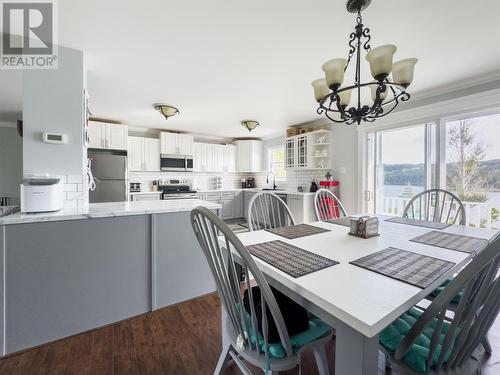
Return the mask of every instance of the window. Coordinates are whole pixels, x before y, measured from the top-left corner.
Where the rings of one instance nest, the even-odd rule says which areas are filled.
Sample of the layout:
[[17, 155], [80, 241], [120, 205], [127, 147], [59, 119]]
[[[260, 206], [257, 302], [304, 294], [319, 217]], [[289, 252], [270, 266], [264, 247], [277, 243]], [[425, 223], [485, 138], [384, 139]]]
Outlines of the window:
[[407, 201], [417, 194], [425, 189], [426, 185], [425, 148], [425, 124], [401, 129], [382, 131], [377, 134], [377, 153], [376, 160], [377, 164], [376, 168], [377, 172], [376, 191], [378, 204], [376, 206], [377, 212], [381, 213], [398, 214], [402, 212]]
[[268, 170], [276, 174], [275, 175], [276, 181], [286, 181], [285, 158], [285, 154], [284, 147], [277, 147], [275, 148], [269, 149], [268, 154], [268, 162], [269, 160]]
[[444, 125], [446, 132], [445, 152], [446, 156], [444, 171], [446, 189], [455, 193], [464, 204], [466, 211], [466, 217], [469, 225], [479, 227], [488, 227], [500, 228], [499, 212], [500, 208], [500, 114], [471, 117], [464, 117], [446, 120]]
[[467, 225], [472, 226], [500, 229], [500, 113], [489, 114], [438, 119], [434, 122], [409, 127], [370, 131], [366, 133], [365, 153], [364, 194], [364, 211], [397, 215], [401, 215], [405, 206], [413, 196], [424, 189], [441, 188], [455, 193], [463, 203], [465, 208]]

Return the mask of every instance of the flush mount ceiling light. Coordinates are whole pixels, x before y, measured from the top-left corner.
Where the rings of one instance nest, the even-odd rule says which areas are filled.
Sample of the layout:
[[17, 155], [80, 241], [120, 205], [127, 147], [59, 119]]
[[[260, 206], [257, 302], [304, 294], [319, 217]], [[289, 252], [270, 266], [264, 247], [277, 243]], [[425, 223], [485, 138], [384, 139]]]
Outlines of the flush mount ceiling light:
[[243, 120], [242, 122], [241, 120], [241, 125], [248, 129], [249, 133], [250, 132], [260, 125], [258, 121], [252, 120]]
[[[348, 0], [346, 6], [349, 13], [357, 13], [357, 22], [354, 32], [350, 33], [348, 59], [340, 58], [332, 59], [323, 64], [322, 69], [325, 74], [325, 78], [317, 79], [311, 83], [314, 89], [315, 98], [319, 105], [316, 113], [323, 114], [333, 122], [349, 124], [359, 124], [363, 121], [371, 122], [392, 112], [400, 103], [409, 100], [410, 95], [405, 91], [413, 79], [414, 67], [417, 62], [417, 58], [408, 58], [393, 63], [393, 56], [398, 48], [393, 44], [379, 46], [372, 49], [369, 43], [371, 39], [369, 28], [365, 28], [362, 22], [361, 11], [367, 8], [372, 0]], [[366, 51], [366, 59], [370, 66], [371, 76], [375, 79], [371, 82], [361, 83], [360, 75], [361, 47]], [[355, 78], [354, 85], [342, 87], [345, 72], [354, 56], [355, 62]], [[371, 90], [371, 96], [373, 103], [363, 105], [361, 101], [361, 93], [365, 88]], [[356, 101], [353, 107], [348, 108], [353, 90], [356, 94]], [[388, 77], [392, 71], [392, 78]]]
[[156, 104], [154, 104], [154, 108], [157, 110], [168, 120], [168, 118], [173, 116], [178, 113], [179, 113], [179, 110], [177, 108], [170, 105], [158, 103]]

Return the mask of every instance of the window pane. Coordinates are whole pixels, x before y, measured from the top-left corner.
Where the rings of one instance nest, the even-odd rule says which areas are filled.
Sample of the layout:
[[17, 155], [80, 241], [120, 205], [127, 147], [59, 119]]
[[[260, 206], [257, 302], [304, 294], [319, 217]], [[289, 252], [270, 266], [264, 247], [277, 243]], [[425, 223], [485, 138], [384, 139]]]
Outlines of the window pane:
[[285, 152], [283, 147], [270, 150], [269, 157], [269, 167], [270, 171], [274, 172], [276, 180], [286, 180], [285, 159]]
[[413, 126], [415, 127], [380, 132], [377, 144], [377, 197], [376, 210], [380, 213], [387, 213], [395, 215], [401, 215], [408, 201], [415, 195], [425, 189], [426, 180], [425, 175], [425, 125]]
[[462, 201], [466, 209], [467, 224], [472, 226], [499, 228], [500, 192], [500, 114], [454, 120], [446, 121], [446, 188], [456, 194]]

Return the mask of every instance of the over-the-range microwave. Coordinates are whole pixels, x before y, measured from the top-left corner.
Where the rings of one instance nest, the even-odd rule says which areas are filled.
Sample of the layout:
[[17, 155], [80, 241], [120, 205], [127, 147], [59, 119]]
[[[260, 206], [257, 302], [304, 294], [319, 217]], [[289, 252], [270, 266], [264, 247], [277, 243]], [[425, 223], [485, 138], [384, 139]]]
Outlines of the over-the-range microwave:
[[160, 167], [162, 171], [184, 171], [189, 172], [193, 171], [193, 155], [165, 154], [161, 154], [160, 159]]

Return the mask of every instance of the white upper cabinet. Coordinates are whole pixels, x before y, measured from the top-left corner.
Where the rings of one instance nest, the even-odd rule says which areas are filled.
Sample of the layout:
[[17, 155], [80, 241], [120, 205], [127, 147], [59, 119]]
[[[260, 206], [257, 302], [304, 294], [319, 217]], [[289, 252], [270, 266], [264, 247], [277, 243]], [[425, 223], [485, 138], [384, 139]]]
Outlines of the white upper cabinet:
[[128, 151], [129, 171], [160, 171], [160, 140], [158, 139], [138, 137], [128, 137]]
[[263, 148], [262, 141], [256, 140], [242, 140], [236, 141], [237, 153], [237, 170], [240, 172], [261, 172], [263, 169], [262, 162], [263, 164], [262, 156], [263, 152]]
[[128, 157], [129, 171], [141, 171], [143, 168], [143, 142], [144, 144], [143, 138], [139, 137], [134, 137], [130, 136], [128, 139], [128, 151], [127, 155]]
[[285, 168], [302, 169], [329, 169], [330, 165], [330, 131], [326, 130], [319, 130], [308, 133], [306, 133], [286, 138], [285, 143]]
[[88, 134], [90, 141], [88, 148], [108, 149], [119, 150], [127, 150], [128, 144], [128, 128], [126, 125], [114, 124], [110, 124], [99, 122], [89, 122], [88, 130]]
[[88, 128], [88, 132], [89, 142], [88, 148], [100, 148], [98, 149], [104, 148], [105, 130], [105, 125], [100, 123], [97, 123], [89, 122]]
[[164, 132], [160, 132], [161, 150], [161, 154], [168, 154], [193, 155], [194, 150], [193, 147], [193, 136], [188, 134], [183, 134]]
[[160, 140], [151, 138], [144, 138], [144, 156], [145, 170], [150, 171], [160, 171]]
[[194, 151], [194, 171], [211, 172], [234, 172], [236, 163], [236, 147], [233, 145], [216, 144], [195, 142], [193, 147]]

